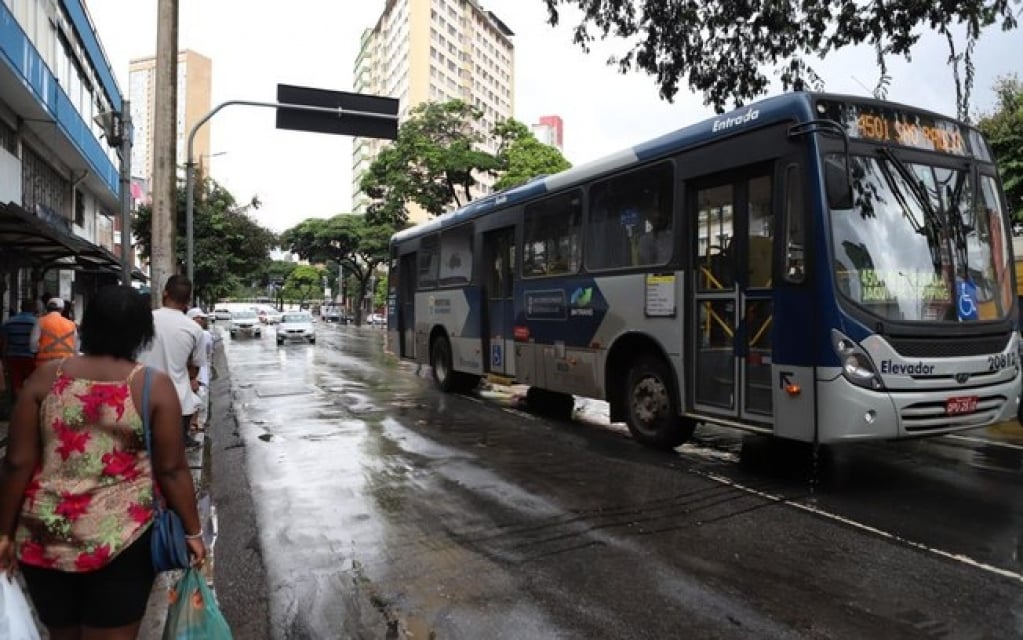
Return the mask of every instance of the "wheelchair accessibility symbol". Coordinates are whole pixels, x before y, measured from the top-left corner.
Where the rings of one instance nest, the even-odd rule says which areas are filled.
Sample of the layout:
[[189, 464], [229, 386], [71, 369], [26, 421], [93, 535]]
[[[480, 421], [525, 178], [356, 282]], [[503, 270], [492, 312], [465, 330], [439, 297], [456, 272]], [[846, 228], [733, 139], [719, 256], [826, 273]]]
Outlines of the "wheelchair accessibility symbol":
[[503, 366], [503, 357], [502, 346], [499, 344], [495, 344], [491, 346], [491, 366], [495, 368], [499, 368]]
[[976, 291], [976, 285], [969, 281], [958, 281], [958, 301], [957, 306], [958, 316], [960, 321], [969, 320], [976, 320], [978, 317], [978, 311], [975, 297]]

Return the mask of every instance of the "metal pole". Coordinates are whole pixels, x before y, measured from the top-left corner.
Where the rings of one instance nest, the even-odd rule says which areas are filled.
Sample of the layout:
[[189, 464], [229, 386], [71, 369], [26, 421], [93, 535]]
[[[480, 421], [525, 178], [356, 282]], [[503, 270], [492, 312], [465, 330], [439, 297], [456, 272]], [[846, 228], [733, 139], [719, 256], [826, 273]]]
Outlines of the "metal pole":
[[121, 118], [121, 174], [120, 178], [121, 200], [121, 242], [122, 284], [130, 287], [132, 283], [133, 256], [131, 211], [132, 207], [131, 180], [131, 157], [133, 142], [133, 125], [130, 112], [130, 102], [122, 99]]
[[229, 100], [218, 105], [196, 122], [189, 133], [187, 144], [186, 177], [186, 199], [187, 269], [189, 280], [193, 279], [194, 272], [193, 255], [193, 209], [192, 186], [194, 167], [193, 153], [194, 139], [198, 129], [222, 109], [227, 106], [236, 105], [292, 109], [296, 110], [336, 114], [339, 118], [348, 115], [353, 115], [381, 119], [398, 120], [396, 115], [384, 114], [352, 110], [346, 110], [339, 107], [325, 107], [262, 101], [240, 100]]
[[[194, 273], [194, 220], [193, 216], [194, 200], [194, 177], [195, 167], [192, 158], [192, 143], [193, 139], [190, 135], [188, 146], [188, 151], [186, 167], [186, 229], [187, 247], [186, 254], [187, 276], [193, 287], [195, 286]], [[195, 127], [192, 132], [194, 135]]]

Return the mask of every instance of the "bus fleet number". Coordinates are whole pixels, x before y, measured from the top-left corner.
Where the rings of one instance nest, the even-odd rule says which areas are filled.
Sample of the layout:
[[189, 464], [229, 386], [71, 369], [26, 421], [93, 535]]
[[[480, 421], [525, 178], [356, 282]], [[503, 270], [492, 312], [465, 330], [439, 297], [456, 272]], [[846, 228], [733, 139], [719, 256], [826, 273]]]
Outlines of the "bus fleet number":
[[1018, 357], [1016, 353], [1005, 353], [989, 356], [988, 357], [988, 363], [989, 371], [996, 371], [1017, 365]]

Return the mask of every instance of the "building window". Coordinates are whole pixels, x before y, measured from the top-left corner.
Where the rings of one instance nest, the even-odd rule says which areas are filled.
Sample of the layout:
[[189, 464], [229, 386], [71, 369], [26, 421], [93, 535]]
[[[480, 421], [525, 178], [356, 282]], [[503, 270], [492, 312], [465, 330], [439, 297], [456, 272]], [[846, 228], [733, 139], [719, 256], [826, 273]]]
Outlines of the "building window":
[[75, 199], [75, 203], [74, 220], [75, 224], [83, 228], [85, 224], [85, 197], [81, 190], [75, 189], [74, 193]]

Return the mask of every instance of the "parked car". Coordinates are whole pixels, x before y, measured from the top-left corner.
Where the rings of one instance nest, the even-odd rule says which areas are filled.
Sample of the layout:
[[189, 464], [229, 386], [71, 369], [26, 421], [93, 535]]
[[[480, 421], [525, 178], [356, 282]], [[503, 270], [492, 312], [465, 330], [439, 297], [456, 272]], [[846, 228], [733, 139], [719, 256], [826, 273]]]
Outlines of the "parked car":
[[212, 316], [214, 321], [227, 320], [231, 320], [231, 313], [230, 309], [226, 307], [219, 306], [215, 307]]
[[375, 325], [386, 325], [386, 318], [383, 314], [375, 313], [371, 313], [367, 319], [368, 324]]
[[316, 340], [312, 314], [303, 311], [301, 312], [288, 312], [283, 314], [280, 323], [277, 327], [276, 340], [278, 346], [283, 345], [287, 341], [303, 341], [314, 345]]
[[231, 338], [236, 338], [239, 334], [254, 337], [261, 337], [262, 333], [262, 328], [255, 311], [247, 310], [240, 310], [231, 313], [230, 319], [229, 332]]

